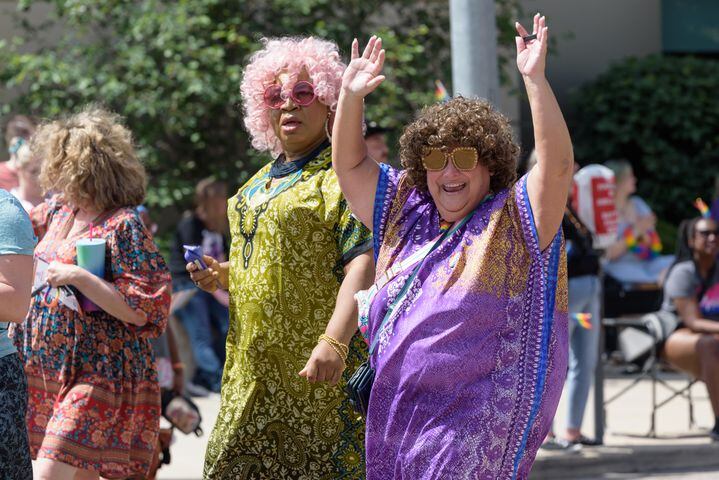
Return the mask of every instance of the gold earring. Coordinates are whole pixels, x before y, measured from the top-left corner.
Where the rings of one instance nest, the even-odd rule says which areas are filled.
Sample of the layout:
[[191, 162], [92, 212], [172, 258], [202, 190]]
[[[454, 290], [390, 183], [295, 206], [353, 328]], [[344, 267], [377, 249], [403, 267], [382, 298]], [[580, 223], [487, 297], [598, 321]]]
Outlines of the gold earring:
[[330, 128], [329, 130], [329, 125], [331, 114], [333, 112], [329, 111], [328, 112], [325, 123], [325, 132], [328, 139], [329, 140], [331, 141], [332, 138]]

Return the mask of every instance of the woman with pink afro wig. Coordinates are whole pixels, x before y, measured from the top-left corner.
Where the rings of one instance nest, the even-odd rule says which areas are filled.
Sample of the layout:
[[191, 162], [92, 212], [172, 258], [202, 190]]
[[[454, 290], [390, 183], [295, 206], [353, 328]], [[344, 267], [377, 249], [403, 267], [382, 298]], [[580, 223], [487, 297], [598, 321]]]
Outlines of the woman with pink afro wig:
[[218, 288], [228, 289], [231, 297], [227, 355], [221, 391], [221, 408], [206, 454], [204, 479], [251, 478], [364, 478], [364, 422], [353, 413], [344, 389], [350, 373], [366, 358], [366, 346], [358, 335], [354, 294], [370, 285], [374, 274], [371, 233], [350, 212], [332, 168], [329, 130], [344, 70], [336, 44], [312, 37], [263, 39], [263, 48], [251, 57], [241, 85], [246, 125], [256, 149], [268, 153], [268, 162], [229, 200], [228, 213], [232, 239], [229, 262], [220, 263], [205, 255], [205, 270], [188, 263], [187, 269], [198, 288], [211, 292]]
[[245, 112], [245, 125], [252, 138], [252, 146], [259, 151], [270, 151], [274, 157], [282, 153], [282, 145], [271, 124], [270, 113], [264, 102], [263, 96], [267, 86], [275, 82], [278, 72], [284, 70], [288, 72], [289, 81], [283, 88], [285, 94], [289, 94], [289, 87], [295, 83], [300, 72], [305, 69], [311, 80], [318, 101], [334, 112], [338, 99], [342, 75], [346, 66], [341, 60], [337, 45], [332, 42], [313, 37], [301, 38], [285, 38], [263, 39], [264, 48], [252, 55], [246, 68], [240, 88]]

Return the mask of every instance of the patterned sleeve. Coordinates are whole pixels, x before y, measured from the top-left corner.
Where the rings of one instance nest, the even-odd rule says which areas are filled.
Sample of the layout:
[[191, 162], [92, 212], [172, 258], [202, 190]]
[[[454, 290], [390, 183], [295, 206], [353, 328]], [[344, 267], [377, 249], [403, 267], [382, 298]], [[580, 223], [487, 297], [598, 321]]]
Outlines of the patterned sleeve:
[[339, 218], [337, 226], [337, 246], [340, 253], [341, 261], [343, 266], [347, 265], [352, 259], [365, 252], [372, 249], [372, 233], [352, 213], [344, 197], [340, 202], [339, 211]]
[[50, 223], [53, 216], [61, 207], [61, 205], [57, 199], [53, 197], [39, 204], [32, 209], [29, 214], [33, 230], [38, 239], [38, 241], [42, 239], [47, 232]]
[[148, 321], [143, 327], [127, 326], [136, 330], [141, 337], [156, 338], [164, 332], [167, 323], [171, 298], [171, 285], [170, 274], [165, 262], [153, 240], [134, 211], [125, 210], [119, 223], [108, 240], [108, 244], [111, 267], [111, 281], [130, 307], [143, 313]]
[[511, 189], [512, 202], [508, 202], [511, 214], [519, 225], [526, 245], [530, 255], [533, 259], [541, 257], [545, 253], [552, 255], [559, 255], [559, 251], [563, 238], [561, 225], [559, 226], [550, 246], [543, 251], [540, 248], [538, 234], [534, 216], [527, 190], [527, 179], [529, 174], [524, 174], [515, 184]]
[[373, 211], [373, 225], [374, 247], [375, 260], [376, 260], [384, 238], [389, 214], [393, 201], [397, 198], [397, 194], [403, 179], [406, 174], [394, 168], [388, 164], [382, 163], [380, 169], [376, 190]]
[[0, 199], [0, 255], [32, 255], [36, 242], [29, 218], [22, 206], [16, 199], [8, 195]]
[[322, 194], [324, 199], [326, 220], [333, 227], [339, 261], [335, 268], [339, 271], [356, 257], [372, 248], [372, 233], [352, 213], [346, 200], [342, 194], [334, 171], [329, 170], [323, 181]]

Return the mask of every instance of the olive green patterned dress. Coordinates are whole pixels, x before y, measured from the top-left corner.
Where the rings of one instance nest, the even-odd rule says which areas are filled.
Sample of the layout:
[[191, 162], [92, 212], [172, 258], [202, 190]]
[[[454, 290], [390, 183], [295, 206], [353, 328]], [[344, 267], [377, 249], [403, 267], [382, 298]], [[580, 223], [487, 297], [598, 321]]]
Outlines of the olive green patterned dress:
[[331, 149], [326, 148], [297, 171], [270, 182], [270, 165], [265, 166], [230, 199], [228, 209], [232, 238], [230, 257], [230, 321], [219, 416], [210, 438], [205, 461], [204, 474], [207, 479], [364, 479], [364, 423], [352, 410], [343, 389], [349, 376], [366, 356], [366, 344], [357, 336], [353, 339], [343, 380], [334, 388], [324, 384], [310, 384], [299, 375], [332, 315], [343, 274], [343, 265], [372, 247], [371, 234], [350, 212], [331, 166]]

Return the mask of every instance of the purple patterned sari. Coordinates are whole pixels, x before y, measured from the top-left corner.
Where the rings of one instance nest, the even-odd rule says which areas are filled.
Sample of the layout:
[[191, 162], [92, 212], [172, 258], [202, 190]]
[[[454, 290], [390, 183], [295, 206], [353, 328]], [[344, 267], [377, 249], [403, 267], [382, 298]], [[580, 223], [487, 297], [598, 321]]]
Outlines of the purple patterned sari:
[[[367, 479], [372, 480], [399, 478], [506, 479], [527, 477], [538, 449], [550, 427], [562, 389], [567, 367], [567, 292], [566, 269], [561, 234], [557, 235], [549, 247], [540, 252], [524, 177], [511, 188], [497, 193], [493, 199], [481, 205], [470, 221], [427, 256], [405, 297], [397, 304], [392, 320], [377, 332], [385, 313], [414, 268], [409, 268], [380, 290], [371, 305], [367, 330], [370, 341], [380, 336], [371, 360], [376, 371], [367, 420]], [[387, 269], [439, 235], [439, 214], [430, 196], [409, 186], [404, 173], [382, 164], [376, 195], [373, 218], [378, 278]]]

